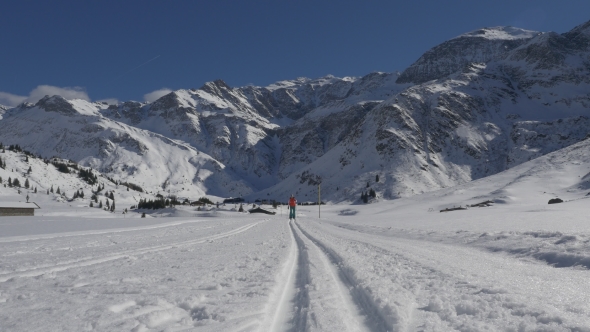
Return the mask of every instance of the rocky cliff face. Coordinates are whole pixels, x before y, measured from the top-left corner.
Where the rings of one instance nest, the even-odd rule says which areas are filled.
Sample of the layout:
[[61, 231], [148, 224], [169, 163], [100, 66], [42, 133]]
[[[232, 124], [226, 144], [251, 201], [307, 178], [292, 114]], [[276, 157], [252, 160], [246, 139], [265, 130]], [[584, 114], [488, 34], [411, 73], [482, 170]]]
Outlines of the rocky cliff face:
[[540, 33], [511, 27], [494, 27], [481, 29], [459, 36], [434, 47], [423, 55], [413, 64], [402, 73], [397, 80], [398, 83], [411, 83], [418, 84], [437, 79], [443, 78], [461, 69], [470, 63], [487, 63], [491, 61], [503, 59], [509, 53]]
[[[152, 103], [125, 102], [115, 105], [66, 100], [60, 97], [46, 97], [34, 105], [24, 105], [6, 112], [0, 121], [0, 140], [6, 144], [20, 144], [23, 148], [45, 156], [57, 155], [85, 163], [115, 177], [151, 186], [153, 191], [170, 191], [182, 197], [198, 193], [225, 196], [247, 195], [251, 198], [283, 198], [292, 193], [311, 200], [321, 182], [323, 198], [335, 201], [352, 201], [369, 188], [376, 190], [379, 196], [389, 198], [412, 195], [462, 183], [497, 173], [526, 161], [585, 139], [590, 129], [590, 44], [589, 21], [564, 34], [540, 33], [510, 27], [486, 28], [465, 34], [434, 47], [400, 75], [388, 73], [372, 73], [360, 78], [329, 76], [317, 79], [300, 78], [263, 87], [249, 86], [234, 89], [221, 80], [207, 83], [198, 89], [174, 91]], [[32, 130], [40, 134], [28, 135]]]

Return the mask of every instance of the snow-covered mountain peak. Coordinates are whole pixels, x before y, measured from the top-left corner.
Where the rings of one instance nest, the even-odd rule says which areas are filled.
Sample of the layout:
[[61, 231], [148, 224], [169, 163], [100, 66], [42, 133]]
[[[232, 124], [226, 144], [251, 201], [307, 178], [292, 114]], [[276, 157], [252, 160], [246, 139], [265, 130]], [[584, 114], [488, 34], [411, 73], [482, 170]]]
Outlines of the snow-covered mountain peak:
[[195, 102], [192, 97], [192, 93], [187, 90], [177, 90], [169, 93], [161, 97], [155, 101], [151, 103], [150, 108], [150, 113], [165, 110], [176, 108], [190, 108], [195, 106]]
[[40, 100], [34, 105], [48, 112], [58, 112], [62, 114], [73, 115], [77, 113], [71, 104], [64, 98], [60, 96], [56, 95], [52, 96], [47, 95]]
[[10, 107], [2, 105], [0, 105], [0, 121], [3, 117], [3, 116]]
[[464, 34], [444, 42], [434, 47], [425, 53], [414, 63], [400, 74], [396, 81], [398, 84], [409, 83], [418, 84], [445, 77], [462, 69], [469, 63], [487, 63], [505, 58], [508, 53], [526, 43], [540, 33], [512, 27], [494, 27], [492, 28], [484, 28]]
[[499, 26], [495, 27], [487, 27], [472, 31], [461, 35], [454, 39], [466, 37], [469, 38], [478, 37], [490, 40], [510, 40], [525, 39], [529, 39], [539, 34], [539, 32], [508, 26]]
[[50, 96], [46, 95], [46, 96], [39, 100], [34, 106], [35, 106], [48, 112], [56, 112], [65, 115], [69, 116], [73, 116], [78, 114], [91, 115], [98, 115], [98, 111], [97, 104], [89, 102], [85, 100], [78, 99], [68, 100], [58, 95]]
[[293, 88], [307, 83], [312, 80], [311, 79], [306, 77], [299, 77], [293, 80], [286, 80], [278, 81], [267, 86], [265, 88], [271, 91], [278, 90], [276, 89]]
[[577, 26], [566, 34], [576, 35], [581, 34], [583, 34], [589, 37], [590, 37], [590, 21], [588, 21], [584, 23]]
[[217, 79], [217, 80], [205, 83], [199, 90], [202, 90], [212, 94], [220, 94], [222, 90], [223, 91], [227, 91], [232, 89], [226, 82], [220, 79]]

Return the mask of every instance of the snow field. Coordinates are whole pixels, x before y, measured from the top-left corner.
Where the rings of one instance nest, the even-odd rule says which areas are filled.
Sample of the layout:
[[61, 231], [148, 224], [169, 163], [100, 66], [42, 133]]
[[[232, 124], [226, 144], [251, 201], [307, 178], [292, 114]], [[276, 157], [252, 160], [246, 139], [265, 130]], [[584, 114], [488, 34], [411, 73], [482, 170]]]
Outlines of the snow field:
[[19, 331], [83, 331], [87, 330], [107, 331], [200, 330], [206, 331], [248, 330], [247, 326], [257, 326], [265, 314], [263, 309], [268, 300], [281, 264], [288, 251], [288, 231], [285, 226], [260, 227], [273, 221], [250, 218], [241, 221], [214, 218], [198, 222], [121, 232], [78, 235], [7, 242], [2, 242], [2, 279], [0, 283], [0, 324], [2, 330]]
[[[530, 212], [530, 206], [500, 205], [450, 213], [428, 212], [422, 202], [421, 212], [409, 213], [401, 203], [398, 212], [387, 212], [391, 204], [322, 207], [322, 219], [317, 219], [315, 207], [299, 207], [298, 221], [290, 223], [282, 217], [228, 213], [201, 219], [173, 218], [144, 219], [145, 225], [137, 225], [138, 219], [92, 219], [64, 217], [10, 217], [0, 219], [0, 327], [10, 331], [421, 331], [590, 331], [590, 292], [586, 291], [588, 270], [579, 264], [561, 268], [535, 256], [539, 253], [562, 252], [587, 257], [589, 232], [579, 228], [585, 200], [577, 200], [539, 212]], [[66, 232], [74, 219], [78, 224], [75, 232]], [[57, 225], [55, 230], [48, 226], [34, 227], [44, 223]], [[561, 223], [549, 223], [561, 215]], [[510, 211], [512, 219], [503, 218]]]
[[[289, 223], [286, 214], [271, 216], [222, 211], [197, 212], [185, 206], [152, 213], [155, 218], [125, 218], [96, 209], [96, 213], [77, 213], [77, 208], [55, 201], [51, 195], [44, 195], [42, 214], [35, 217], [0, 217], [0, 331], [392, 331], [590, 331], [590, 293], [587, 289], [590, 257], [590, 219], [588, 215], [587, 142], [583, 142], [493, 176], [455, 187], [408, 198], [357, 205], [325, 205], [319, 220], [317, 206], [298, 206], [298, 221]], [[440, 213], [441, 209], [457, 206], [469, 207], [465, 210]], [[564, 203], [548, 206], [548, 198], [563, 197]], [[14, 189], [0, 190], [1, 198], [12, 197]], [[490, 200], [490, 206], [474, 208], [472, 204]]]
[[512, 256], [463, 245], [440, 243], [436, 237], [429, 241], [404, 238], [382, 229], [382, 233], [372, 227], [348, 229], [341, 224], [305, 220], [302, 225], [309, 233], [320, 237], [328, 250], [339, 253], [342, 258], [340, 267], [355, 283], [351, 293], [364, 294], [369, 307], [373, 307], [386, 324], [387, 330], [398, 331], [412, 330], [425, 331], [445, 331], [449, 330], [472, 331], [587, 331], [590, 324], [590, 293], [585, 289], [587, 282], [587, 269], [558, 269], [538, 261], [516, 259]]

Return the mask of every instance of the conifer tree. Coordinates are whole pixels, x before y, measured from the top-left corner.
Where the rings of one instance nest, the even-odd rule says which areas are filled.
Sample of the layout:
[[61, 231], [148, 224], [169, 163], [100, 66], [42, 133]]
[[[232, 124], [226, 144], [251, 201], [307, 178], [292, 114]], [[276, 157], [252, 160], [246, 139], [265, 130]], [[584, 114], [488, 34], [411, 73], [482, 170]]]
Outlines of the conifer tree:
[[12, 181], [11, 177], [9, 177], [8, 182], [8, 186], [10, 187], [14, 186], [12, 185]]
[[379, 180], [379, 175], [377, 173], [376, 177], [376, 180], [375, 180], [378, 184]]
[[106, 207], [108, 211], [110, 208], [109, 200], [107, 198], [106, 203]]
[[61, 194], [59, 186], [56, 191], [57, 194]]
[[32, 171], [32, 169], [30, 165], [27, 171], [27, 174], [30, 174]]
[[12, 181], [14, 182], [12, 183], [14, 187], [19, 187], [20, 189], [20, 180], [19, 182], [18, 178], [16, 178]]
[[37, 187], [35, 187], [34, 192], [35, 193], [37, 193]]
[[25, 180], [25, 184], [24, 185], [26, 189], [27, 187], [27, 190], [30, 186], [30, 184], [28, 178]]
[[91, 199], [89, 206], [89, 207], [93, 207], [93, 202]]
[[47, 189], [47, 195], [49, 195], [49, 189]]
[[99, 204], [99, 208], [102, 209], [103, 206], [102, 201], [102, 199]]
[[53, 186], [52, 184], [50, 191], [52, 193], [54, 193]]

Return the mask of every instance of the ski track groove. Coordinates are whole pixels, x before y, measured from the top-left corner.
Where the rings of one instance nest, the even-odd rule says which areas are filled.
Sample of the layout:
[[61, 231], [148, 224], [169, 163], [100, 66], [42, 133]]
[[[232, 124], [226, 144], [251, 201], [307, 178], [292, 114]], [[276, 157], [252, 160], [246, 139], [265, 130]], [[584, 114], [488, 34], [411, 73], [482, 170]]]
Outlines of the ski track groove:
[[264, 221], [259, 221], [242, 226], [224, 233], [208, 236], [202, 238], [164, 245], [130, 250], [99, 258], [94, 257], [63, 263], [58, 263], [50, 267], [35, 267], [27, 270], [23, 270], [15, 272], [0, 273], [0, 282], [5, 282], [15, 277], [36, 277], [48, 273], [64, 271], [73, 268], [89, 266], [103, 263], [131, 256], [155, 252], [172, 249], [182, 246], [188, 246], [212, 241], [234, 235], [244, 232]]
[[275, 290], [276, 296], [271, 296], [266, 307], [274, 309], [266, 309], [271, 311], [270, 315], [267, 314], [267, 322], [263, 322], [259, 329], [260, 332], [271, 332], [280, 331], [287, 322], [288, 315], [287, 311], [291, 304], [295, 290], [295, 284], [294, 280], [298, 269], [298, 263], [299, 249], [297, 245], [292, 243], [296, 241], [292, 231], [290, 229], [291, 248], [286, 262], [281, 272], [277, 277], [278, 282]]
[[359, 322], [361, 326], [364, 325], [371, 331], [393, 331], [393, 327], [381, 316], [379, 308], [374, 303], [371, 297], [363, 288], [359, 286], [359, 282], [355, 278], [353, 274], [346, 269], [343, 259], [336, 252], [308, 233], [302, 227], [295, 223], [298, 230], [328, 258], [328, 260], [338, 268], [338, 276], [342, 285], [341, 289], [349, 289], [355, 306], [365, 315], [367, 324]]
[[289, 226], [296, 242], [298, 251], [297, 272], [295, 286], [298, 290], [296, 297], [294, 298], [295, 312], [293, 319], [293, 326], [291, 331], [295, 332], [300, 331], [307, 331], [308, 315], [307, 315], [310, 305], [310, 300], [308, 286], [311, 282], [311, 278], [309, 266], [310, 264], [308, 252], [302, 238], [297, 233], [294, 228], [294, 223], [290, 222]]

